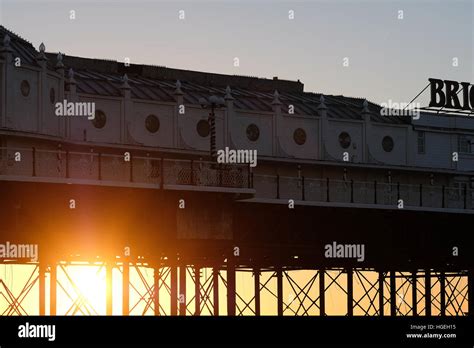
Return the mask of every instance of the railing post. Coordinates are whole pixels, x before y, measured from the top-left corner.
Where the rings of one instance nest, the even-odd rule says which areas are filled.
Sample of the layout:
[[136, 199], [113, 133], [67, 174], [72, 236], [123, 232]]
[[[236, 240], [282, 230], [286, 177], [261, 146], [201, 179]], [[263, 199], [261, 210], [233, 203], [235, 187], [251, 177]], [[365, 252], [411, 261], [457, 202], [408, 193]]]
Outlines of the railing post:
[[377, 204], [377, 180], [374, 180], [374, 204]]
[[423, 205], [423, 186], [421, 183], [419, 186], [419, 203], [420, 201], [419, 206], [422, 207]]
[[445, 185], [443, 185], [442, 188], [442, 208], [445, 208]]
[[66, 178], [67, 178], [71, 177], [69, 175], [69, 151], [66, 151]]
[[191, 183], [191, 185], [194, 185], [194, 162], [192, 159], [190, 163], [191, 169], [190, 177]]
[[329, 182], [329, 177], [327, 177], [326, 182], [326, 201], [329, 202], [330, 200]]
[[278, 173], [277, 176], [277, 197], [275, 198], [279, 199], [280, 197], [280, 177]]
[[98, 153], [98, 180], [102, 180], [101, 165], [101, 153]]
[[32, 147], [32, 176], [36, 176], [36, 148], [34, 147]]
[[350, 202], [353, 203], [354, 203], [354, 181], [355, 180], [351, 179], [351, 184], [350, 182], [351, 188], [351, 195]]
[[301, 177], [302, 183], [302, 200], [305, 201], [305, 177], [303, 176]]

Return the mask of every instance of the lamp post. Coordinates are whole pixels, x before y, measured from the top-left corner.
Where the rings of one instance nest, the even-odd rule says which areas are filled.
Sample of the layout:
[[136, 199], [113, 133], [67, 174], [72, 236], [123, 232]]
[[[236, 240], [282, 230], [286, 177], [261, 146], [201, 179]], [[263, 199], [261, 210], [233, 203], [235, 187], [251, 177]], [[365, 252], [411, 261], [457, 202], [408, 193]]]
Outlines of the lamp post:
[[224, 98], [213, 95], [208, 98], [199, 98], [199, 102], [202, 108], [206, 109], [210, 108], [209, 119], [208, 119], [210, 126], [210, 154], [212, 161], [216, 161], [217, 159], [216, 141], [215, 120], [215, 110], [225, 106], [225, 102]]

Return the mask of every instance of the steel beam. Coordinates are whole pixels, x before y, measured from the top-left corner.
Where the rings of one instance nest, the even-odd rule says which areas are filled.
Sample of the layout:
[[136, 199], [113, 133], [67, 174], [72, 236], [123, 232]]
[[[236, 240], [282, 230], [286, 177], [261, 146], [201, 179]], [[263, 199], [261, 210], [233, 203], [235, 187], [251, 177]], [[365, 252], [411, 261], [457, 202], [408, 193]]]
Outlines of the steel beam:
[[390, 315], [392, 316], [396, 316], [397, 314], [397, 308], [396, 295], [397, 291], [396, 284], [396, 272], [392, 270], [390, 273], [389, 277], [390, 281]]
[[46, 304], [45, 306], [46, 294], [45, 288], [46, 278], [45, 280], [46, 274], [46, 265], [40, 261], [39, 266], [39, 315], [44, 316], [45, 314], [45, 310]]
[[112, 277], [113, 271], [113, 267], [112, 263], [107, 263], [105, 269], [106, 267], [106, 315], [111, 316], [113, 313], [113, 279], [112, 281], [113, 275]]
[[236, 282], [235, 265], [233, 261], [230, 256], [227, 260], [227, 312], [228, 316], [235, 316], [236, 310]]
[[282, 268], [278, 267], [276, 271], [277, 285], [277, 315], [279, 316], [283, 316], [283, 275]]
[[379, 305], [379, 316], [383, 317], [384, 315], [384, 306], [385, 302], [384, 287], [385, 279], [384, 272], [380, 271], [379, 270], [378, 285], [378, 289], [379, 295], [378, 293]]
[[179, 304], [179, 315], [182, 316], [186, 316], [186, 309], [187, 305], [186, 298], [186, 286], [187, 268], [185, 264], [180, 266], [179, 273], [179, 294], [178, 298]]
[[320, 294], [319, 298], [320, 302], [319, 301], [320, 312], [320, 316], [324, 316], [326, 315], [325, 308], [325, 270], [323, 269], [322, 268], [319, 272], [319, 288]]
[[468, 314], [470, 317], [474, 317], [474, 268], [469, 270], [468, 275]]
[[123, 266], [122, 287], [123, 291], [122, 304], [122, 314], [127, 317], [130, 313], [129, 306], [130, 306], [129, 302], [130, 296], [130, 271], [129, 262], [128, 258], [125, 258], [123, 262]]
[[199, 266], [195, 266], [194, 268], [194, 272], [195, 278], [194, 276], [195, 290], [195, 311], [194, 315], [196, 316], [200, 316], [201, 312], [200, 303], [201, 305], [201, 297], [200, 272], [201, 270]]
[[418, 272], [414, 271], [412, 273], [412, 315], [414, 316], [418, 316], [417, 305], [417, 273]]
[[153, 274], [154, 282], [153, 289], [154, 313], [155, 317], [160, 315], [160, 300], [159, 295], [160, 283], [159, 285], [160, 277], [160, 270], [159, 266], [155, 268], [154, 267]]
[[446, 314], [446, 282], [445, 275], [444, 271], [441, 271], [439, 276], [440, 288], [440, 314], [441, 316], [445, 316]]
[[57, 315], [57, 267], [55, 263], [54, 263], [50, 265], [50, 315], [53, 316]]
[[431, 316], [431, 277], [430, 270], [426, 270], [425, 273], [425, 316]]
[[172, 316], [176, 316], [178, 311], [178, 306], [177, 308], [178, 301], [177, 296], [178, 292], [177, 283], [177, 266], [173, 264], [170, 268], [170, 313]]
[[260, 287], [260, 270], [258, 266], [254, 267], [254, 288], [255, 308], [255, 314], [256, 316], [260, 316], [261, 312], [261, 306]]
[[354, 269], [351, 268], [347, 269], [347, 310], [348, 316], [353, 316], [353, 270]]
[[213, 285], [213, 306], [214, 316], [218, 316], [219, 314], [219, 270], [218, 266], [214, 266], [213, 271], [213, 281], [212, 279]]

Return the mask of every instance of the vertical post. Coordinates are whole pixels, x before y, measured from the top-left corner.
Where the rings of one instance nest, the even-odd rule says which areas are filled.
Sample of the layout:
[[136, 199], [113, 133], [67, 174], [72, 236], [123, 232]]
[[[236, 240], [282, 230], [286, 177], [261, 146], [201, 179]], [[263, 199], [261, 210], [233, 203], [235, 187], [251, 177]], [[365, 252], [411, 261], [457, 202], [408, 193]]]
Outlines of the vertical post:
[[32, 147], [32, 176], [36, 176], [36, 148], [34, 147]]
[[468, 314], [471, 318], [474, 317], [474, 268], [470, 269], [467, 276], [468, 276]]
[[279, 174], [276, 175], [277, 181], [277, 197], [275, 198], [279, 199], [280, 197], [280, 178]]
[[446, 285], [445, 272], [443, 271], [441, 271], [439, 275], [440, 289], [440, 314], [441, 316], [445, 316], [446, 314]]
[[327, 178], [326, 181], [326, 201], [329, 202], [330, 200], [330, 193], [329, 182], [329, 178]]
[[230, 255], [227, 260], [227, 312], [228, 316], [235, 316], [236, 312], [236, 282], [235, 265], [233, 259], [232, 261]]
[[395, 271], [391, 270], [390, 273], [389, 277], [390, 281], [390, 315], [392, 316], [396, 316], [397, 314], [396, 291], [397, 292], [396, 286], [396, 282]]
[[38, 268], [39, 270], [39, 315], [42, 316], [46, 315], [45, 311], [45, 294], [46, 296], [45, 286], [46, 278], [45, 280], [46, 274], [45, 275], [46, 268], [44, 262], [39, 262]]
[[52, 263], [50, 266], [50, 315], [53, 316], [57, 315], [57, 268], [56, 263]]
[[154, 307], [154, 315], [159, 317], [160, 313], [160, 301], [159, 297], [160, 283], [159, 285], [160, 277], [160, 267], [158, 266], [154, 268], [153, 279], [154, 277], [154, 285], [153, 289], [154, 289], [153, 293]]
[[301, 177], [302, 183], [302, 200], [305, 201], [305, 177], [303, 176]]
[[219, 316], [219, 268], [216, 264], [213, 269], [213, 304], [214, 316]]
[[276, 269], [277, 285], [277, 315], [279, 316], [283, 316], [283, 274], [281, 266], [278, 266], [277, 271]]
[[177, 286], [177, 266], [173, 263], [170, 267], [170, 301], [171, 301], [170, 306], [170, 313], [172, 316], [176, 316], [177, 314], [178, 307], [177, 306], [178, 301], [177, 300], [177, 295], [178, 291]]
[[385, 275], [384, 277], [384, 272], [380, 271], [379, 271], [378, 283], [378, 287], [379, 295], [378, 293], [379, 305], [379, 316], [383, 317], [384, 315], [384, 303], [385, 305], [384, 285], [385, 279], [384, 281]]
[[377, 204], [377, 180], [375, 180], [374, 183], [374, 204]]
[[106, 315], [111, 316], [113, 313], [113, 283], [112, 276], [113, 268], [112, 263], [107, 262], [106, 267]]
[[416, 270], [412, 272], [412, 312], [413, 316], [418, 316], [417, 307], [417, 302], [418, 304], [417, 297], [417, 274]]
[[128, 316], [130, 313], [129, 307], [130, 285], [129, 287], [130, 281], [130, 269], [128, 257], [123, 258], [123, 266], [122, 287], [123, 291], [122, 302], [122, 312], [123, 316]]
[[324, 316], [326, 315], [325, 310], [325, 271], [324, 269], [320, 269], [319, 274], [319, 289], [320, 293], [319, 297], [320, 301], [319, 303], [320, 311], [320, 316]]
[[186, 305], [187, 307], [186, 298], [186, 285], [187, 269], [186, 264], [182, 264], [180, 267], [179, 272], [179, 292], [178, 296], [179, 302], [179, 315], [182, 316], [186, 316]]
[[423, 205], [423, 186], [421, 183], [419, 186], [419, 206], [422, 207]]
[[247, 175], [248, 173], [247, 178], [248, 182], [247, 185], [248, 183], [248, 188], [249, 188], [253, 187], [251, 185], [251, 171], [250, 162], [247, 166]]
[[254, 267], [254, 287], [255, 307], [255, 315], [260, 317], [261, 313], [260, 286], [260, 269], [258, 266]]
[[425, 270], [425, 316], [431, 316], [431, 277], [430, 270]]
[[195, 288], [195, 316], [200, 316], [201, 298], [200, 274], [201, 270], [199, 266], [195, 266], [194, 269], [195, 278], [194, 276]]
[[353, 316], [353, 269], [348, 267], [347, 272], [347, 304], [348, 316]]
[[194, 162], [192, 159], [190, 162], [190, 168], [191, 166], [190, 171], [191, 169], [190, 177], [191, 185], [194, 185]]

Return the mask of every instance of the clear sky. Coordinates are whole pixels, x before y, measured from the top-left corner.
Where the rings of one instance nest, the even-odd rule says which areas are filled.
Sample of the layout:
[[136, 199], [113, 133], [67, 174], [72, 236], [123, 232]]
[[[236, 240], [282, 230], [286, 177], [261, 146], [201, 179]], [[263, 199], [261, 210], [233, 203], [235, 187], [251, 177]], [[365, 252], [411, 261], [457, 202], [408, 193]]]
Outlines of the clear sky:
[[[409, 102], [427, 83], [428, 76], [473, 82], [474, 51], [473, 34], [474, 0], [425, 1], [421, 0], [399, 1], [378, 0], [374, 1], [311, 1], [230, 0], [216, 1], [148, 1], [144, 0], [92, 1], [0, 0], [2, 7], [0, 20], [5, 26], [29, 40], [37, 47], [43, 41], [48, 51], [60, 51], [66, 54], [120, 60], [130, 57], [132, 63], [140, 63], [203, 71], [295, 80], [301, 79], [307, 91], [363, 97], [379, 103], [388, 101]], [[184, 10], [185, 20], [179, 20], [179, 10]], [[240, 67], [234, 67], [234, 57], [239, 57]], [[342, 66], [344, 57], [349, 58], [349, 67]], [[75, 10], [76, 19], [70, 20], [70, 10]], [[294, 20], [289, 19], [290, 10], [294, 10]], [[458, 57], [458, 67], [453, 66], [454, 57]], [[399, 10], [403, 10], [403, 19], [399, 19]]]

